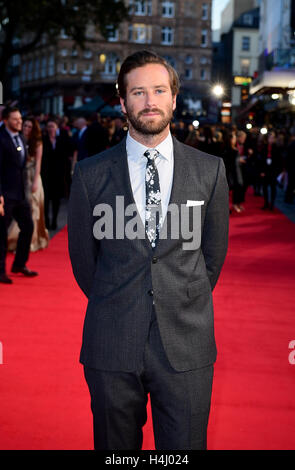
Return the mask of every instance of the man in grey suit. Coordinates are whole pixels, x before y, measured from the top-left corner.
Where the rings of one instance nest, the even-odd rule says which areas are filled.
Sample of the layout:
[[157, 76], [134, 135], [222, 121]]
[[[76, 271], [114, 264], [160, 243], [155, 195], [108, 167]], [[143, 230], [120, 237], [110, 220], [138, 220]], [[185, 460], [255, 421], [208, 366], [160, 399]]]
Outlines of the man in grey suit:
[[228, 233], [228, 191], [223, 160], [182, 144], [171, 136], [169, 127], [175, 107], [179, 84], [176, 72], [160, 56], [148, 51], [140, 51], [126, 58], [121, 67], [117, 83], [122, 109], [128, 118], [129, 131], [126, 139], [116, 146], [97, 155], [77, 163], [72, 183], [68, 215], [69, 249], [74, 275], [80, 287], [88, 298], [80, 358], [90, 393], [94, 427], [94, 445], [96, 450], [139, 450], [142, 445], [142, 428], [146, 420], [147, 395], [150, 394], [156, 450], [180, 450], [207, 449], [207, 427], [210, 408], [214, 363], [216, 359], [212, 294], [226, 256]]

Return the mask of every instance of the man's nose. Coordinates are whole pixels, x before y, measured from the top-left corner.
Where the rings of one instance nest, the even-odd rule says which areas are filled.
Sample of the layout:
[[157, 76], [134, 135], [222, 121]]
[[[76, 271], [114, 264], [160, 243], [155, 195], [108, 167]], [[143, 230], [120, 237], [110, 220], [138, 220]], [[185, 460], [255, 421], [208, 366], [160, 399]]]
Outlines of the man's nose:
[[155, 96], [153, 92], [151, 91], [147, 91], [146, 96], [146, 105], [147, 107], [151, 107], [151, 109], [154, 105], [155, 107]]

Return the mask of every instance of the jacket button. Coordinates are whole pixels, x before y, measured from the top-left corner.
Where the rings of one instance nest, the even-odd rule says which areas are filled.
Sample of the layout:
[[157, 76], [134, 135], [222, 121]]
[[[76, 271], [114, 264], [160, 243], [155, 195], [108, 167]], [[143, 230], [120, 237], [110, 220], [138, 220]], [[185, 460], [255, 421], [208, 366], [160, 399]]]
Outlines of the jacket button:
[[148, 294], [151, 296], [153, 296], [153, 290], [152, 289], [148, 291]]
[[158, 259], [157, 257], [153, 257], [152, 259], [152, 263], [155, 264], [157, 263]]

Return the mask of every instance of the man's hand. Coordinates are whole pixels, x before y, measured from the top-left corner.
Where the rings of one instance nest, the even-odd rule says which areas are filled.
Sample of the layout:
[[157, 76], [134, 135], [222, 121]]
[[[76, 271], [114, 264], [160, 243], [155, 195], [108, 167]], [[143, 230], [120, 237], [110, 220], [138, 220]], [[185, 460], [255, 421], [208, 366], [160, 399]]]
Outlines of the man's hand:
[[4, 216], [5, 215], [4, 206], [4, 197], [2, 196], [0, 196], [0, 216]]

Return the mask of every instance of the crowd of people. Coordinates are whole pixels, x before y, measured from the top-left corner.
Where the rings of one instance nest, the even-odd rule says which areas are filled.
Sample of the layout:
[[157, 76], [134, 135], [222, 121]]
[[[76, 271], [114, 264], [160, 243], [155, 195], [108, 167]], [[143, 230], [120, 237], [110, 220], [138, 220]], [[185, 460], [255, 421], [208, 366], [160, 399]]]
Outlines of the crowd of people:
[[262, 134], [259, 127], [253, 127], [246, 131], [235, 126], [216, 125], [206, 126], [196, 129], [190, 123], [186, 128], [172, 123], [172, 132], [179, 140], [200, 150], [223, 158], [226, 169], [232, 204], [231, 211], [241, 212], [245, 209], [243, 205], [248, 188], [252, 186], [255, 196], [263, 196], [264, 202], [261, 209], [273, 211], [274, 207], [278, 185], [284, 188], [285, 194], [284, 201], [289, 204], [294, 202], [295, 179], [295, 124], [289, 129], [282, 129], [276, 130], [270, 125], [266, 133]]
[[[33, 225], [29, 230], [31, 234], [29, 250], [34, 251], [48, 247], [49, 239], [49, 231], [58, 229], [58, 216], [62, 198], [68, 198], [71, 184], [71, 179], [76, 162], [102, 151], [119, 143], [127, 133], [128, 127], [123, 118], [102, 118], [96, 113], [90, 116], [81, 116], [72, 118], [43, 115], [22, 117], [18, 108], [5, 108], [0, 119], [0, 215], [4, 214], [3, 188], [7, 182], [1, 181], [1, 173], [6, 164], [2, 155], [7, 151], [18, 154], [25, 163], [25, 175], [24, 192], [29, 203]], [[204, 152], [223, 158], [225, 164], [230, 192], [231, 211], [239, 213], [245, 210], [244, 204], [248, 188], [252, 187], [255, 195], [264, 197], [263, 210], [273, 210], [276, 198], [277, 184], [285, 189], [285, 203], [293, 204], [295, 185], [295, 125], [289, 129], [277, 130], [270, 126], [266, 134], [261, 134], [260, 129], [254, 126], [247, 132], [234, 126], [218, 125], [206, 125], [196, 128], [191, 124], [180, 122], [171, 122], [171, 133], [181, 142], [194, 147]], [[27, 214], [25, 218], [19, 206], [7, 207], [5, 224], [1, 218], [0, 251], [0, 281], [5, 268], [2, 254], [8, 250], [17, 252], [17, 246], [25, 243], [19, 235], [25, 222], [29, 226]], [[5, 129], [15, 144], [15, 148], [7, 146]], [[12, 199], [21, 199], [22, 195], [12, 195]], [[16, 189], [20, 183], [15, 181], [11, 183]], [[18, 114], [18, 122], [13, 121]], [[5, 248], [3, 237], [7, 243]]]

